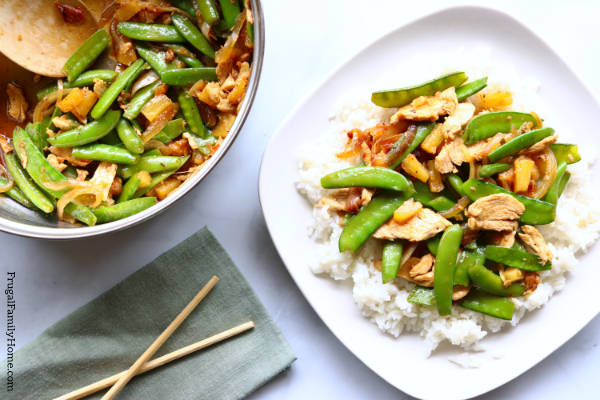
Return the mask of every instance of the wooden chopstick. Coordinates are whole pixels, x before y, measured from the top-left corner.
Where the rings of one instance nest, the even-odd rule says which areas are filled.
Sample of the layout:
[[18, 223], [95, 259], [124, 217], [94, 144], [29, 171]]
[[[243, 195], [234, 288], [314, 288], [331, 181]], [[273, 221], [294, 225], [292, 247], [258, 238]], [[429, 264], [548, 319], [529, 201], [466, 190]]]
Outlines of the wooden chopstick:
[[[192, 344], [147, 362], [137, 371], [136, 375], [152, 370], [173, 361], [232, 337], [253, 328], [255, 325], [253, 321], [249, 321], [217, 334]], [[120, 377], [127, 373], [128, 369], [121, 372], [56, 398], [53, 400], [74, 400], [83, 398], [111, 386], [118, 381]]]
[[112, 400], [135, 375], [139, 370], [156, 352], [187, 317], [212, 289], [219, 280], [218, 276], [213, 276], [209, 281], [190, 302], [149, 347], [134, 363], [115, 383], [102, 398], [102, 400]]

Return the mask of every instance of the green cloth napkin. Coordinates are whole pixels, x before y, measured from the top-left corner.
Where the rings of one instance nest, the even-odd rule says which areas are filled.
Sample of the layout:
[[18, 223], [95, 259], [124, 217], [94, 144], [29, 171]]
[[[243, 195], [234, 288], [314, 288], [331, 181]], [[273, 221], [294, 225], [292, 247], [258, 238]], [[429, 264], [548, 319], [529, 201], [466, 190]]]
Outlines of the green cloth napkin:
[[[254, 329], [134, 378], [119, 395], [118, 399], [236, 399], [243, 398], [289, 367], [295, 358], [285, 339], [228, 255], [208, 229], [204, 228], [98, 297], [50, 327], [31, 343], [14, 353], [14, 391], [2, 393], [2, 399], [44, 399], [56, 397], [128, 368], [169, 324], [213, 275], [217, 275], [220, 279], [216, 286], [160, 349], [155, 358], [250, 320], [257, 324]], [[104, 391], [88, 398], [99, 399]]]

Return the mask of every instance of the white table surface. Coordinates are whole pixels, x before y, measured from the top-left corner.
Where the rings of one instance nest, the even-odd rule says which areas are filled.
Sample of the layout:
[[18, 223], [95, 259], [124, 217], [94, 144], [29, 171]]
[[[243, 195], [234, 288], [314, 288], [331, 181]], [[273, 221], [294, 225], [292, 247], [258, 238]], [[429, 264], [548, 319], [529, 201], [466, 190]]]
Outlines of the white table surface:
[[[276, 252], [266, 230], [257, 195], [257, 178], [262, 152], [268, 140], [291, 109], [343, 61], [380, 36], [398, 26], [451, 4], [443, 1], [307, 0], [303, 1], [264, 0], [267, 43], [262, 77], [253, 109], [242, 132], [226, 156], [206, 180], [176, 206], [141, 226], [100, 238], [63, 242], [28, 239], [1, 233], [0, 285], [5, 287], [7, 271], [16, 271], [16, 330], [18, 347], [26, 344], [54, 322], [111, 287], [140, 267], [205, 225], [211, 229], [242, 271], [290, 343], [298, 358], [289, 372], [265, 386], [251, 397], [255, 399], [320, 399], [329, 398], [362, 399], [368, 398], [387, 399], [409, 398], [374, 374], [348, 351], [329, 331], [306, 302], [287, 272]], [[526, 1], [482, 2], [516, 16], [547, 41], [570, 65], [600, 99], [600, 42], [599, 5], [596, 1]], [[485, 399], [563, 399], [575, 395], [580, 399], [598, 398], [600, 317], [596, 317], [588, 326], [544, 361], [514, 381], [481, 397]], [[0, 322], [5, 326], [5, 313], [3, 305]]]

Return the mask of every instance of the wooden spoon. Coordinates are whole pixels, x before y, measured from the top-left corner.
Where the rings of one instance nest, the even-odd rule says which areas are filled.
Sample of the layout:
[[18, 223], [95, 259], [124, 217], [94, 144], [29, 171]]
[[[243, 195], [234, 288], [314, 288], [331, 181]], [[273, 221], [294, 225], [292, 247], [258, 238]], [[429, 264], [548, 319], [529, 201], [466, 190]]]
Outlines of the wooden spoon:
[[[61, 69], [73, 52], [93, 33], [98, 29], [97, 20], [98, 15], [93, 15], [83, 2], [76, 0], [34, 0], [27, 2], [20, 0], [1, 0], [0, 5], [0, 52], [24, 68], [41, 75], [56, 77], [61, 77], [65, 76]], [[78, 7], [83, 13], [83, 20], [78, 23], [67, 23], [55, 3]], [[92, 0], [89, 5], [91, 9], [96, 10], [98, 1]]]

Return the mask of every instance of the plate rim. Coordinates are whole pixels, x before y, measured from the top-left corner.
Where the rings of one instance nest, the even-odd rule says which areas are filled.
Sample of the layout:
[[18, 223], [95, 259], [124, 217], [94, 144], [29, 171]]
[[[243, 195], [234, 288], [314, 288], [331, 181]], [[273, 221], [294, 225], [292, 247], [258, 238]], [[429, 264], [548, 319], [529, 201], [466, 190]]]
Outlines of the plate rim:
[[[419, 394], [399, 387], [394, 383], [378, 373], [370, 364], [364, 361], [362, 357], [355, 353], [342, 337], [340, 337], [313, 303], [312, 298], [305, 293], [303, 285], [299, 281], [294, 270], [286, 263], [278, 242], [274, 238], [271, 226], [263, 207], [264, 186], [263, 169], [265, 161], [274, 141], [278, 137], [285, 127], [301, 108], [305, 106], [313, 95], [317, 91], [353, 60], [372, 47], [405, 29], [427, 19], [449, 12], [469, 11], [494, 13], [501, 18], [506, 18], [517, 24], [535, 39], [539, 40], [564, 66], [592, 99], [595, 107], [600, 108], [599, 98], [581, 78], [564, 57], [563, 57], [544, 39], [517, 17], [493, 7], [481, 5], [459, 5], [443, 7], [428, 13], [421, 15], [393, 28], [360, 48], [331, 69], [328, 73], [309, 90], [286, 115], [273, 134], [269, 139], [262, 155], [258, 173], [258, 197], [264, 221], [274, 246], [281, 260], [300, 291], [313, 310], [329, 330], [344, 346], [350, 352], [377, 376], [404, 393], [420, 398]], [[560, 340], [556, 347], [533, 364], [520, 369], [509, 377], [498, 382], [484, 391], [470, 394], [465, 398], [470, 398], [490, 392], [512, 381], [540, 363], [560, 348], [568, 341], [587, 326], [591, 320], [600, 314], [600, 308], [595, 314], [591, 315], [578, 330]]]

